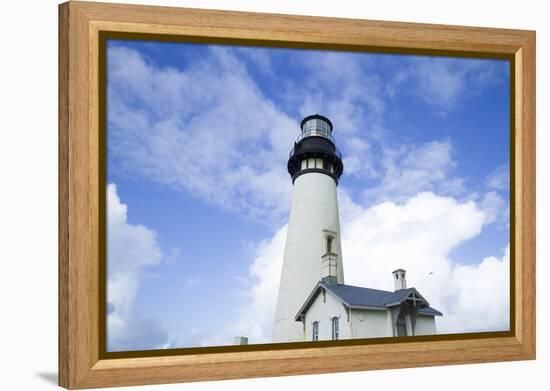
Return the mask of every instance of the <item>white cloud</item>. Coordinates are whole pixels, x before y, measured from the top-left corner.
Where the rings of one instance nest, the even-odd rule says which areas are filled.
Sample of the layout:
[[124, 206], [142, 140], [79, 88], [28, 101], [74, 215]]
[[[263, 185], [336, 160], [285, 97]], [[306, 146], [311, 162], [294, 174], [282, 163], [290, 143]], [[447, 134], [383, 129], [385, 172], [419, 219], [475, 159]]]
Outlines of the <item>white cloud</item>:
[[433, 297], [441, 297], [452, 269], [452, 263], [448, 256], [449, 252], [458, 245], [478, 235], [481, 231], [485, 216], [472, 201], [462, 204], [452, 198], [437, 196], [432, 193], [420, 193], [402, 204], [387, 202], [363, 210], [348, 222], [344, 222], [342, 230], [342, 242], [345, 272], [348, 277], [346, 282], [355, 285], [363, 285], [374, 288], [392, 290], [391, 271], [401, 267], [408, 271], [408, 279], [425, 293], [429, 300]]
[[298, 58], [301, 64], [307, 71], [307, 76], [293, 87], [302, 94], [299, 112], [303, 116], [315, 113], [322, 113], [328, 116], [337, 126], [338, 134], [344, 136], [339, 139], [341, 146], [345, 148], [353, 142], [346, 137], [361, 134], [375, 136], [377, 132], [372, 132], [365, 126], [372, 127], [380, 122], [380, 115], [384, 112], [385, 102], [383, 98], [382, 83], [376, 72], [370, 72], [373, 68], [372, 60], [359, 53], [352, 54], [348, 53], [325, 51]]
[[382, 201], [389, 200], [397, 202], [402, 202], [423, 191], [434, 191], [439, 194], [446, 195], [459, 195], [465, 191], [464, 182], [461, 178], [453, 177], [452, 172], [456, 164], [452, 157], [452, 147], [450, 142], [433, 141], [425, 143], [401, 145], [384, 149], [383, 154], [378, 171], [383, 173], [379, 183], [364, 190], [363, 194], [367, 203], [371, 204]]
[[205, 201], [214, 203], [224, 208], [243, 212], [253, 217], [280, 220], [287, 208], [289, 196], [288, 177], [284, 165], [272, 163], [286, 160], [291, 145], [297, 134], [297, 124], [277, 108], [269, 99], [265, 98], [250, 77], [245, 67], [231, 49], [212, 46], [207, 59], [189, 63], [185, 70], [155, 67], [135, 50], [116, 46], [109, 49], [109, 151], [117, 168], [188, 192]]
[[[390, 95], [395, 93], [398, 88], [418, 97], [431, 106], [437, 109], [442, 115], [460, 105], [463, 97], [476, 94], [488, 85], [498, 81], [494, 67], [485, 60], [446, 58], [414, 57], [410, 62], [408, 66], [400, 72], [396, 72], [396, 76], [390, 84]], [[410, 82], [408, 88], [404, 88], [406, 82]]]
[[[391, 272], [395, 269], [401, 267], [406, 269], [409, 286], [415, 286], [429, 300], [431, 305], [444, 313], [444, 317], [437, 319], [439, 331], [444, 333], [489, 330], [505, 330], [508, 326], [508, 253], [501, 259], [489, 257], [474, 265], [462, 265], [449, 255], [454, 248], [479, 235], [488, 218], [485, 212], [473, 201], [460, 202], [451, 197], [439, 196], [429, 192], [419, 193], [403, 203], [383, 202], [367, 209], [352, 202], [345, 190], [340, 189], [339, 194], [342, 229], [342, 246], [346, 284], [389, 290], [393, 290]], [[273, 323], [286, 231], [284, 226], [272, 238], [261, 243], [250, 271], [255, 281], [249, 293], [250, 299], [239, 320], [226, 335], [226, 340], [233, 335], [245, 335], [250, 337], [250, 343], [269, 342]]]
[[[451, 158], [452, 151], [450, 141], [437, 141], [420, 144], [395, 144], [393, 134], [402, 135], [387, 127], [387, 117], [391, 109], [400, 109], [392, 106], [392, 99], [397, 93], [429, 104], [438, 114], [447, 114], [491, 84], [500, 82], [495, 65], [485, 60], [423, 57], [413, 57], [407, 60], [387, 59], [392, 76], [385, 78], [383, 83], [380, 78], [381, 70], [375, 69], [368, 59], [337, 53], [328, 53], [314, 58], [304, 65], [310, 66], [311, 74], [304, 82], [308, 88], [300, 112], [304, 114], [315, 112], [326, 113], [336, 125], [338, 146], [344, 153], [344, 159], [347, 175], [378, 181], [386, 170], [385, 182], [379, 189], [382, 196], [371, 200], [393, 199], [387, 196], [397, 188], [401, 191], [408, 189], [408, 193], [394, 200], [401, 201], [421, 191], [436, 190], [438, 194], [456, 195], [464, 191], [464, 180], [456, 177], [451, 179], [448, 175], [456, 163]], [[394, 173], [386, 171], [398, 166], [403, 178], [395, 178]], [[441, 186], [425, 187], [427, 180]], [[434, 175], [425, 175], [429, 170], [434, 170]], [[407, 160], [401, 163], [398, 159]], [[382, 193], [388, 189], [390, 193]]]
[[237, 47], [236, 49], [238, 53], [246, 57], [253, 65], [254, 70], [263, 74], [271, 77], [275, 76], [270, 54], [272, 49], [266, 48], [256, 47], [251, 50], [251, 48]]
[[437, 58], [416, 58], [392, 71], [397, 75], [392, 88], [384, 86], [371, 60], [359, 54], [332, 52], [311, 52], [307, 56], [295, 55], [290, 61], [298, 61], [305, 76], [298, 81], [288, 77], [281, 80], [273, 73], [272, 60], [267, 51], [239, 48], [211, 47], [205, 56], [185, 62], [185, 68], [158, 67], [138, 52], [122, 46], [109, 47], [109, 148], [114, 166], [138, 177], [156, 181], [190, 193], [201, 199], [270, 223], [281, 224], [286, 213], [290, 194], [286, 166], [272, 163], [286, 161], [289, 148], [297, 134], [297, 122], [288, 117], [282, 109], [264, 95], [247, 68], [252, 63], [255, 70], [265, 71], [274, 82], [281, 86], [280, 99], [301, 114], [322, 113], [329, 116], [336, 125], [338, 144], [342, 150], [347, 174], [382, 182], [365, 192], [370, 202], [389, 200], [400, 202], [422, 191], [433, 191], [445, 195], [457, 195], [465, 190], [462, 178], [450, 178], [449, 174], [455, 166], [449, 141], [438, 141], [415, 145], [409, 144], [393, 145], [387, 140], [388, 130], [383, 127], [383, 118], [391, 88], [412, 92], [440, 109], [449, 111], [463, 95], [495, 81], [494, 69], [484, 61]]
[[448, 309], [447, 314], [437, 323], [442, 332], [473, 331], [500, 331], [509, 329], [509, 287], [510, 279], [509, 248], [508, 244], [501, 258], [493, 257], [487, 257], [480, 263], [476, 265], [458, 265], [453, 269], [452, 288], [457, 294]]
[[509, 201], [502, 195], [495, 191], [489, 191], [483, 195], [483, 197], [480, 202], [480, 207], [484, 210], [487, 215], [487, 223], [491, 223], [496, 222], [500, 228], [505, 228], [509, 227]]
[[501, 165], [495, 169], [490, 173], [485, 181], [486, 192], [479, 201], [481, 206], [487, 214], [490, 223], [495, 223], [499, 229], [509, 229], [510, 211], [510, 204], [509, 200], [510, 184], [509, 169], [508, 165]]
[[162, 252], [156, 240], [155, 233], [143, 225], [134, 225], [127, 222], [127, 206], [120, 201], [115, 184], [109, 184], [107, 188], [107, 230], [108, 234], [107, 249], [107, 299], [108, 303], [107, 330], [107, 336], [108, 350], [114, 351], [142, 349], [150, 349], [163, 346], [167, 342], [168, 337], [165, 331], [157, 321], [141, 313], [134, 305], [136, 294], [140, 285], [140, 278], [144, 268], [159, 264], [162, 258]]
[[[353, 219], [344, 223], [342, 242], [346, 283], [393, 291], [391, 271], [401, 267], [406, 269], [409, 286], [415, 286], [433, 306], [444, 313], [444, 317], [437, 320], [440, 332], [456, 332], [503, 329], [508, 328], [508, 293], [509, 281], [503, 272], [508, 270], [507, 257], [498, 263], [494, 257], [483, 259], [476, 265], [461, 265], [459, 260], [451, 258], [450, 254], [453, 249], [480, 234], [483, 227], [490, 222], [490, 218], [480, 206], [472, 201], [460, 202], [451, 197], [438, 196], [431, 193], [420, 193], [402, 204], [386, 202], [364, 210]], [[469, 306], [472, 297], [476, 298], [476, 306]]]

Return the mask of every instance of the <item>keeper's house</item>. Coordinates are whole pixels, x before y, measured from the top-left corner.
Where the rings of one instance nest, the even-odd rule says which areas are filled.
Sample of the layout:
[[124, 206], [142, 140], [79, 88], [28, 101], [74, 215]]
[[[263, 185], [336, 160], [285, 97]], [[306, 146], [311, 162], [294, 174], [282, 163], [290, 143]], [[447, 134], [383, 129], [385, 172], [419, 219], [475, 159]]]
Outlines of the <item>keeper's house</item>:
[[393, 272], [395, 287], [394, 292], [366, 288], [336, 283], [336, 277], [329, 275], [319, 281], [294, 319], [303, 324], [304, 341], [329, 340], [420, 335], [431, 335], [436, 334], [435, 316], [442, 316], [442, 313], [430, 307], [429, 304], [415, 288], [406, 288], [406, 273], [402, 268]]

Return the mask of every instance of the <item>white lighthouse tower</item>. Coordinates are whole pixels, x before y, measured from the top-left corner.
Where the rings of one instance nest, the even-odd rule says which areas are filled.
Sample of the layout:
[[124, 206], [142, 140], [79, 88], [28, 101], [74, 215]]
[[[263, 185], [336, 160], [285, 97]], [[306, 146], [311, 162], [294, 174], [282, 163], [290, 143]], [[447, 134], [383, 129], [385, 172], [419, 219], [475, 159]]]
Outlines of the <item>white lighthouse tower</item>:
[[301, 123], [301, 132], [290, 153], [288, 164], [288, 171], [294, 184], [286, 241], [273, 334], [273, 342], [289, 342], [304, 341], [304, 325], [300, 322], [296, 322], [295, 318], [305, 299], [320, 280], [340, 284], [344, 284], [338, 205], [336, 188], [343, 169], [341, 155], [337, 149], [332, 134], [333, 126], [330, 119], [317, 114], [304, 118]]

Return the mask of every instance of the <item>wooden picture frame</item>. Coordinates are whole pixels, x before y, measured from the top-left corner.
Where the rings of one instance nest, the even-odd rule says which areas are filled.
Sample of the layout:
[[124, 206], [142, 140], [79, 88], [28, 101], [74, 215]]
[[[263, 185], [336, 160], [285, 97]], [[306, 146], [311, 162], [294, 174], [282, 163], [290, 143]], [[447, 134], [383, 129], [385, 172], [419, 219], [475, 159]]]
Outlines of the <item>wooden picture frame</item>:
[[[531, 31], [268, 14], [70, 1], [59, 6], [59, 384], [69, 389], [321, 373], [531, 359], [535, 359], [535, 32]], [[313, 346], [276, 344], [208, 350], [200, 350], [108, 355], [100, 348], [104, 336], [101, 276], [105, 274], [105, 266], [99, 261], [104, 247], [103, 233], [105, 202], [101, 189], [104, 141], [100, 135], [105, 113], [100, 87], [102, 46], [105, 31], [111, 36], [146, 35], [160, 39], [242, 44], [246, 45], [321, 48], [344, 50], [505, 58], [511, 60], [513, 72], [511, 76], [511, 206], [511, 332], [445, 335], [440, 338], [400, 337], [390, 343], [373, 341], [366, 343], [345, 341], [317, 343]]]

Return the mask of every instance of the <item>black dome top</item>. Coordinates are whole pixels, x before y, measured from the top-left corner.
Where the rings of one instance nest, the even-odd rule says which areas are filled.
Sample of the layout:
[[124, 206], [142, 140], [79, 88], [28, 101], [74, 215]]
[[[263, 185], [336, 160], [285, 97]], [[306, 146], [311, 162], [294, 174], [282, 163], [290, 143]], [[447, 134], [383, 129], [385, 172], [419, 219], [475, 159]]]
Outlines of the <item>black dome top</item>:
[[334, 139], [332, 135], [333, 125], [327, 117], [317, 114], [305, 117], [300, 123], [301, 133], [290, 152], [287, 167], [293, 183], [297, 177], [311, 172], [322, 173], [332, 177], [337, 185], [339, 179], [343, 172], [343, 167], [342, 156], [336, 147]]

